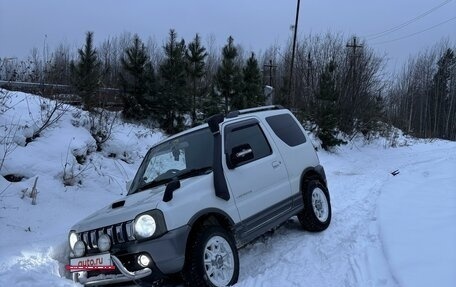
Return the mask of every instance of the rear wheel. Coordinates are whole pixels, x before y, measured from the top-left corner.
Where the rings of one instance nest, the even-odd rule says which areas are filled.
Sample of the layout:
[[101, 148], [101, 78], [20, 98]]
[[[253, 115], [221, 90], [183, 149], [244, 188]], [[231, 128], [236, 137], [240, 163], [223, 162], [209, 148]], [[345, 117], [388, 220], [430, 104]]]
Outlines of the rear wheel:
[[298, 218], [301, 224], [304, 229], [312, 232], [316, 232], [325, 230], [329, 226], [331, 219], [331, 207], [329, 193], [326, 187], [316, 180], [313, 180], [308, 182], [303, 191], [304, 210], [298, 214]]
[[239, 273], [239, 264], [238, 253], [233, 238], [229, 232], [219, 226], [203, 226], [194, 236], [188, 255], [184, 277], [188, 286], [231, 286], [237, 282]]

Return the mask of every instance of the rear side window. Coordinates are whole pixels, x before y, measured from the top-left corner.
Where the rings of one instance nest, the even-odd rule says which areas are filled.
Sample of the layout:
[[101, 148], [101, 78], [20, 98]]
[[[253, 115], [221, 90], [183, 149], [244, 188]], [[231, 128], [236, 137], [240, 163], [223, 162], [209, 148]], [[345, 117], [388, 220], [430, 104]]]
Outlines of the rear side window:
[[278, 137], [289, 146], [296, 146], [305, 143], [306, 139], [304, 134], [301, 129], [297, 123], [290, 114], [282, 114], [278, 115], [272, 116], [266, 118], [267, 123], [269, 124], [273, 131], [276, 135]]
[[226, 134], [225, 149], [227, 153], [231, 153], [234, 148], [243, 145], [248, 144], [252, 149], [254, 158], [248, 162], [254, 161], [267, 156], [271, 154], [272, 150], [263, 132], [257, 123], [235, 128]]

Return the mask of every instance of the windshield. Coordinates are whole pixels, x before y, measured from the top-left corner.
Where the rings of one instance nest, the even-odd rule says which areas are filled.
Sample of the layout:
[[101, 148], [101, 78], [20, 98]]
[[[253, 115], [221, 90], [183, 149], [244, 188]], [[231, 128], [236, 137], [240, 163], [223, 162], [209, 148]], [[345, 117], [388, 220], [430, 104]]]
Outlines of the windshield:
[[150, 149], [142, 163], [133, 181], [129, 194], [130, 194], [167, 183], [176, 178], [181, 179], [210, 172], [212, 170], [213, 152], [213, 137], [208, 127], [169, 140]]

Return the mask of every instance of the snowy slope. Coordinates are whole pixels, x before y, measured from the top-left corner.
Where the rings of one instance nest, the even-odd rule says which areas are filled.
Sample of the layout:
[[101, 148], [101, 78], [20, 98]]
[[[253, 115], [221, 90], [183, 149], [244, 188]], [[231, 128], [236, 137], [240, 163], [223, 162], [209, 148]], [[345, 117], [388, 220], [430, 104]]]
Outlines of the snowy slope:
[[[107, 142], [103, 152], [93, 152], [95, 143], [86, 127], [76, 124], [85, 119], [80, 110], [72, 108], [54, 125], [42, 132], [40, 136], [26, 146], [19, 146], [11, 153], [7, 155], [5, 163], [1, 171], [2, 175], [15, 174], [27, 177], [19, 183], [9, 183], [0, 177], [0, 256], [0, 286], [58, 286], [73, 285], [70, 281], [60, 279], [60, 274], [64, 269], [68, 231], [73, 224], [98, 209], [119, 198], [125, 190], [125, 183], [133, 177], [143, 156], [150, 146], [162, 138], [161, 133], [151, 131], [146, 128], [118, 122], [114, 125], [112, 139]], [[4, 131], [4, 126], [16, 129], [13, 140], [24, 145], [25, 139], [40, 121], [43, 98], [22, 93], [10, 93], [8, 105], [13, 108], [0, 115], [0, 125]], [[38, 193], [36, 206], [31, 204], [31, 199], [27, 197], [22, 198], [22, 190], [32, 187], [36, 177], [38, 177], [37, 187]], [[67, 174], [73, 170], [76, 180], [75, 186], [64, 186], [62, 174], [67, 163]], [[75, 156], [87, 151], [91, 151], [83, 165], [77, 163]], [[5, 146], [1, 145], [0, 155]], [[107, 157], [114, 154], [118, 157]]]
[[[319, 157], [327, 172], [333, 210], [333, 221], [326, 231], [316, 234], [305, 232], [300, 229], [297, 219], [293, 218], [275, 231], [257, 240], [240, 251], [241, 270], [238, 286], [452, 286], [456, 286], [456, 148], [455, 142], [438, 141], [428, 142], [408, 140], [409, 145], [397, 148], [384, 148], [385, 143], [379, 140], [366, 146], [359, 141], [343, 147], [334, 153], [320, 152]], [[107, 143], [103, 152], [92, 152], [84, 165], [75, 164], [75, 170], [83, 170], [75, 186], [64, 186], [62, 180], [63, 165], [79, 151], [92, 147], [93, 143], [87, 129], [82, 126], [74, 127], [76, 109], [63, 116], [57, 124], [44, 131], [39, 138], [27, 145], [18, 147], [7, 158], [0, 174], [18, 173], [27, 177], [22, 182], [10, 183], [0, 178], [0, 286], [74, 286], [71, 281], [63, 277], [67, 251], [67, 232], [71, 225], [88, 214], [122, 196], [126, 181], [132, 177], [148, 147], [163, 137], [160, 133], [155, 133], [143, 127], [120, 123], [115, 124], [113, 139]], [[23, 125], [32, 126], [31, 114], [36, 119], [40, 111], [38, 97], [13, 92], [10, 104], [15, 107], [0, 115], [0, 126], [13, 122]], [[38, 202], [33, 206], [29, 197], [21, 198], [23, 189], [31, 187], [37, 176]], [[401, 172], [396, 176], [389, 174], [397, 168]]]

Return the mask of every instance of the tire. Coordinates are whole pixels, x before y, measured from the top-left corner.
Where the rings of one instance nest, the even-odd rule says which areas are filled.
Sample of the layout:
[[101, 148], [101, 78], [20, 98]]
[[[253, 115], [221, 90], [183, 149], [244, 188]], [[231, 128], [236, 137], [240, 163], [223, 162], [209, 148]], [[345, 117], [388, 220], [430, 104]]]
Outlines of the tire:
[[308, 182], [303, 193], [304, 209], [298, 214], [298, 218], [300, 223], [305, 230], [312, 232], [319, 232], [325, 230], [329, 226], [331, 219], [332, 212], [331, 211], [330, 197], [327, 188], [318, 181], [317, 180], [313, 180]]
[[231, 286], [237, 282], [239, 274], [239, 261], [238, 254], [234, 239], [231, 234], [219, 226], [202, 226], [194, 235], [191, 239], [192, 241], [189, 245], [188, 255], [184, 272], [184, 279], [187, 286], [202, 286], [206, 287], [223, 286]]

